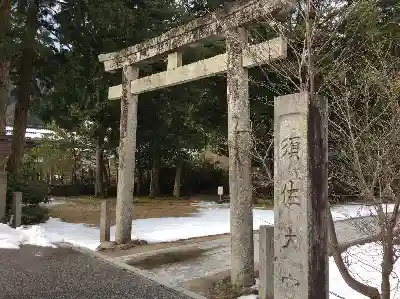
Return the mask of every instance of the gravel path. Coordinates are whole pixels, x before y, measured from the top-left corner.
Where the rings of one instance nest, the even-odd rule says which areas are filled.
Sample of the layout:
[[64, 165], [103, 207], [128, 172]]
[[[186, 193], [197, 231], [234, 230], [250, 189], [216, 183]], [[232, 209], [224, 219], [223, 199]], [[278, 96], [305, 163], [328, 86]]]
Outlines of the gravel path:
[[188, 297], [150, 281], [143, 277], [122, 270], [94, 257], [76, 251], [70, 248], [47, 248], [32, 246], [24, 246], [19, 250], [10, 250], [0, 249], [0, 299], [85, 299], [116, 299], [126, 298], [149, 299], [187, 299]]

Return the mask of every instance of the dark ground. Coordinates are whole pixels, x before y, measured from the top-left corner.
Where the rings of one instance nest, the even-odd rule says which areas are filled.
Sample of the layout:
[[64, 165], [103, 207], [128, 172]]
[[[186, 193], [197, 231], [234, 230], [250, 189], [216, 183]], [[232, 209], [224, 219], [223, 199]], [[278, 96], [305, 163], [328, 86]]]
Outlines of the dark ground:
[[0, 299], [87, 299], [106, 299], [127, 298], [148, 299], [152, 298], [163, 299], [187, 299], [188, 297], [150, 281], [145, 278], [117, 268], [99, 259], [76, 251], [71, 248], [48, 248], [32, 246], [24, 246], [19, 250], [10, 250], [0, 249]]

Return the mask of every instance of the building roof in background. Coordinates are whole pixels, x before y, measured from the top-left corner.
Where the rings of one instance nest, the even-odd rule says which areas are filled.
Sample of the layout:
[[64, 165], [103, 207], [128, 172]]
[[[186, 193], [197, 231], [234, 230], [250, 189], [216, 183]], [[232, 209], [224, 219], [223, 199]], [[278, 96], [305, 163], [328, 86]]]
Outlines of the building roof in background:
[[[25, 137], [28, 138], [34, 139], [38, 139], [42, 138], [46, 136], [52, 135], [56, 134], [53, 131], [44, 129], [28, 128], [27, 127]], [[6, 128], [6, 134], [8, 135], [12, 135], [13, 128], [8, 126]]]

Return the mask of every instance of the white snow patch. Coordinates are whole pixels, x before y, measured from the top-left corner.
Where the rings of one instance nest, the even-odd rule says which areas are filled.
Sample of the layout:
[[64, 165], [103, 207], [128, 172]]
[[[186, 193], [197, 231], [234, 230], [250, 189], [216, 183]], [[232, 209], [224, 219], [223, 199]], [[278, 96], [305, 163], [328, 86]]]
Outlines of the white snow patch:
[[47, 203], [41, 203], [42, 206], [51, 206], [67, 203], [67, 201], [62, 199], [56, 198], [50, 197], [52, 198], [49, 198]]
[[21, 239], [21, 233], [4, 224], [0, 224], [0, 248], [11, 249], [18, 249]]
[[14, 229], [4, 224], [0, 224], [0, 248], [9, 249], [19, 249], [21, 245], [33, 245], [47, 247], [56, 247], [46, 237], [45, 231], [38, 226], [33, 226], [26, 228], [21, 227]]
[[[133, 225], [132, 238], [136, 238], [145, 240], [151, 243], [175, 241], [181, 239], [229, 233], [230, 230], [229, 211], [228, 207], [213, 206], [208, 208], [201, 208], [199, 213], [187, 217], [138, 219], [133, 221]], [[67, 242], [94, 250], [100, 245], [99, 236], [99, 227], [90, 227], [84, 224], [67, 223], [55, 218], [51, 218], [45, 223], [32, 226], [39, 227], [40, 231], [44, 233], [45, 237], [53, 243], [60, 242]], [[253, 213], [254, 221], [254, 228], [258, 229], [260, 225], [266, 224], [273, 225], [274, 214], [272, 210], [267, 210], [255, 209]], [[112, 241], [115, 237], [115, 226], [112, 226], [110, 231]]]
[[259, 298], [258, 295], [251, 294], [251, 295], [242, 296], [237, 299], [257, 299]]
[[[151, 243], [175, 241], [181, 239], [214, 235], [229, 233], [230, 229], [230, 211], [229, 206], [206, 202], [199, 202], [199, 212], [187, 217], [178, 217], [138, 219], [133, 221], [133, 225], [132, 238], [136, 238], [145, 240]], [[51, 218], [45, 223], [33, 226], [38, 227], [41, 235], [45, 239], [51, 243], [62, 242], [67, 242], [94, 250], [100, 244], [99, 237], [99, 227], [90, 227], [84, 224], [67, 223], [55, 218]], [[345, 206], [337, 206], [332, 209], [334, 219], [337, 220], [374, 214], [374, 211], [362, 205], [349, 205]], [[253, 209], [253, 225], [254, 229], [258, 229], [260, 225], [274, 225], [274, 210]], [[115, 225], [111, 229], [111, 240], [115, 239]], [[393, 205], [388, 205], [388, 211], [393, 210]]]
[[75, 245], [88, 248], [92, 250], [96, 249], [100, 243], [99, 239], [100, 235], [99, 228], [95, 227], [91, 227], [84, 224], [78, 224], [62, 222], [60, 219], [54, 218], [50, 218], [47, 222], [38, 225], [30, 226], [29, 229], [36, 227], [39, 227], [41, 232], [46, 236], [44, 237], [52, 243], [57, 243], [66, 242]]

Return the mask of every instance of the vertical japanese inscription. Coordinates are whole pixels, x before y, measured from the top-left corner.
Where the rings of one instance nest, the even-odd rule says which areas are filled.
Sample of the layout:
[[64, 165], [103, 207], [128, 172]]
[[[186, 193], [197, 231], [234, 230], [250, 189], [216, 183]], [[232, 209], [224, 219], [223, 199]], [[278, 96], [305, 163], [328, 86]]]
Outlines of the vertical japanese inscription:
[[289, 156], [289, 158], [294, 158], [299, 161], [300, 138], [300, 136], [294, 136], [292, 137], [288, 137], [283, 139], [281, 143], [281, 147], [282, 157], [283, 159], [285, 156]]
[[282, 186], [281, 199], [283, 203], [287, 206], [296, 205], [300, 205], [299, 200], [299, 189], [295, 188], [295, 181], [291, 180], [286, 181], [288, 182], [283, 182]]
[[308, 264], [308, 243], [307, 194], [308, 186], [307, 163], [307, 132], [308, 98], [306, 94], [297, 94], [275, 98], [275, 121], [274, 125], [275, 135], [275, 176], [274, 180], [275, 220], [275, 228], [274, 232], [275, 244], [274, 299], [299, 299], [308, 298], [307, 294], [308, 286], [307, 280]]

